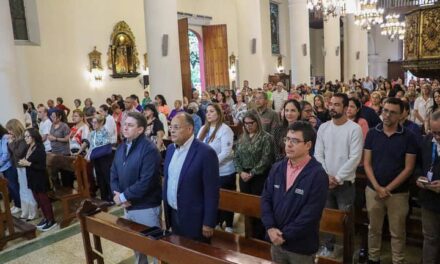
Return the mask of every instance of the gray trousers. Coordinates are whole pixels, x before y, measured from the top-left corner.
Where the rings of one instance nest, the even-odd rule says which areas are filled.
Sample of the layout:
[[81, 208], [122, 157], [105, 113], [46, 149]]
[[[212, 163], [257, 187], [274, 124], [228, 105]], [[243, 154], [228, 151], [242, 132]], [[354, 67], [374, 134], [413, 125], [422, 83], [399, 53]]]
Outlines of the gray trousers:
[[[329, 189], [326, 204], [326, 208], [342, 210], [347, 211], [350, 207], [353, 211], [353, 207], [355, 198], [355, 187], [354, 183], [346, 182], [341, 185], [339, 185], [333, 189]], [[324, 234], [323, 236], [325, 243], [326, 248], [331, 251], [335, 250], [334, 249], [335, 240], [336, 240], [334, 235]], [[354, 225], [352, 226], [353, 230], [354, 230]]]
[[310, 255], [305, 255], [299, 254], [285, 250], [280, 246], [271, 245], [271, 256], [273, 261], [278, 264], [313, 264], [315, 258], [314, 254]]
[[424, 208], [422, 208], [422, 223], [424, 239], [423, 246], [423, 264], [440, 264], [440, 214]]
[[[126, 218], [134, 222], [152, 227], [156, 226], [160, 227], [160, 211], [160, 206], [157, 207], [139, 210], [125, 210], [125, 218]], [[148, 258], [147, 256], [135, 251], [135, 264], [148, 264]], [[154, 260], [155, 264], [158, 261]]]

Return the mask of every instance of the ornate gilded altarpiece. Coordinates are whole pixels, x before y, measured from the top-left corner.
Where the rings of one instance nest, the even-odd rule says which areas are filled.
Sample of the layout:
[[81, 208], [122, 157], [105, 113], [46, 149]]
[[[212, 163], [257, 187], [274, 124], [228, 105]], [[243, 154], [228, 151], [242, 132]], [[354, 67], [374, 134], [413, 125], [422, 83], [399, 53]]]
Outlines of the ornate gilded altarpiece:
[[406, 25], [405, 42], [404, 40], [405, 59], [403, 63], [403, 67], [419, 77], [436, 78], [440, 78], [440, 5], [436, 5], [436, 6], [418, 9], [407, 14], [405, 18]]
[[107, 67], [113, 71], [112, 78], [135, 77], [139, 75], [137, 71], [139, 64], [138, 53], [135, 42], [135, 38], [128, 24], [124, 21], [120, 21], [115, 25], [112, 33], [110, 39], [111, 42], [107, 54], [108, 56]]

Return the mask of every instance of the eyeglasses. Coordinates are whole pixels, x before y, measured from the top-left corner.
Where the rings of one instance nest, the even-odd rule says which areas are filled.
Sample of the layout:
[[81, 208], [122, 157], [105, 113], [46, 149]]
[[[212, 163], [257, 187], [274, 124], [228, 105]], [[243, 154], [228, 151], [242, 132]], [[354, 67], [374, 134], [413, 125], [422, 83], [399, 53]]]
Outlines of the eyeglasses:
[[296, 138], [294, 138], [284, 137], [283, 140], [286, 145], [288, 142], [293, 145], [298, 145], [300, 143], [304, 143], [307, 141], [300, 140]]
[[256, 121], [252, 121], [250, 122], [244, 122], [244, 125], [247, 126], [252, 126], [255, 122]]
[[169, 126], [169, 130], [176, 131], [182, 129], [180, 128], [184, 128], [184, 126], [181, 126], [175, 125], [173, 126]]
[[393, 115], [397, 115], [401, 114], [394, 111], [384, 108], [382, 111], [382, 113], [386, 115], [391, 115], [389, 116]]

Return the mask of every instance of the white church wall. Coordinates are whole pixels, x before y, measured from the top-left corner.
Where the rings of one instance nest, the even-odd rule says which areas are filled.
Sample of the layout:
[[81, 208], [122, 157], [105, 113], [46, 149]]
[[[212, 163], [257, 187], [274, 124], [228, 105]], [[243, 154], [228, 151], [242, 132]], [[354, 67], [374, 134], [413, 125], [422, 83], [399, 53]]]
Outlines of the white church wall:
[[[61, 1], [47, 0], [37, 1], [41, 39], [41, 46], [16, 46], [21, 85], [30, 88], [32, 100], [36, 103], [45, 103], [50, 98], [54, 99], [58, 96], [63, 96], [67, 107], [73, 107], [73, 100], [79, 97], [82, 101], [89, 96], [97, 106], [105, 102], [105, 98], [114, 93], [125, 95], [136, 94], [141, 97], [143, 93], [143, 87], [139, 82], [138, 78], [122, 79], [114, 79], [109, 76], [110, 72], [106, 65], [108, 48], [113, 27], [116, 23], [122, 20], [127, 22], [135, 36], [140, 62], [139, 73], [143, 68], [143, 55], [146, 51], [143, 0], [132, 0], [129, 4], [114, 0], [65, 0]], [[92, 87], [88, 70], [89, 65], [88, 53], [92, 51], [95, 45], [102, 54], [102, 63], [105, 70], [105, 74], [101, 87]]]
[[310, 57], [312, 69], [311, 74], [313, 76], [324, 76], [325, 72], [324, 67], [325, 69], [324, 62], [323, 48], [324, 46], [324, 30], [322, 29], [316, 29], [310, 28]]
[[375, 78], [381, 76], [386, 77], [388, 73], [388, 60], [394, 61], [399, 59], [399, 45], [397, 40], [391, 41], [385, 36], [381, 35], [379, 26], [373, 26], [368, 35], [368, 75]]

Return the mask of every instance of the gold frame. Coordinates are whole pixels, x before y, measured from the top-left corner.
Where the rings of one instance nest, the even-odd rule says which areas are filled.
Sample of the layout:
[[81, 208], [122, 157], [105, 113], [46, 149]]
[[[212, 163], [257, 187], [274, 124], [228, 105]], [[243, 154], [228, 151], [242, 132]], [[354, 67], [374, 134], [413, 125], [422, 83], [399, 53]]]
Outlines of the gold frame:
[[93, 69], [97, 69], [102, 70], [103, 68], [101, 62], [101, 57], [102, 53], [98, 51], [97, 50], [95, 45], [93, 51], [88, 54], [89, 60], [89, 70], [91, 73]]

